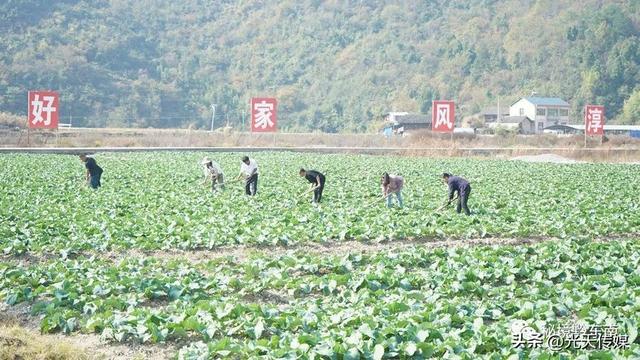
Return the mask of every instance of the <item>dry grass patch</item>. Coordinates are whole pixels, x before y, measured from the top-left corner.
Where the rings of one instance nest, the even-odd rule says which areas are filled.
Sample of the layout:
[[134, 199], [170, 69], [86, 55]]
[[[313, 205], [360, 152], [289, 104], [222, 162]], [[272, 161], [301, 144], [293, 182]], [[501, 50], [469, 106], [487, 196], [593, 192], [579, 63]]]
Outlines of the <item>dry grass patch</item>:
[[87, 359], [94, 359], [95, 357], [89, 355], [86, 350], [63, 340], [55, 339], [37, 334], [18, 325], [0, 325], [0, 360], [15, 360], [22, 359], [26, 360], [33, 359], [60, 360], [65, 359], [76, 360]]

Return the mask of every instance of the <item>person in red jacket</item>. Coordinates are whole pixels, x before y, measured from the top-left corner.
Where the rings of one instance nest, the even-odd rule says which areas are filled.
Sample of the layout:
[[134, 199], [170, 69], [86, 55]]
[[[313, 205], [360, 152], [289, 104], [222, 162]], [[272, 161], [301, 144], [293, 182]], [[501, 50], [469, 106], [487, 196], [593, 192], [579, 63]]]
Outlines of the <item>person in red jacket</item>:
[[382, 176], [381, 181], [381, 185], [383, 196], [386, 200], [387, 207], [391, 208], [392, 204], [392, 195], [395, 194], [400, 208], [404, 207], [403, 206], [403, 201], [401, 191], [404, 184], [404, 180], [402, 176], [392, 175], [385, 172]]

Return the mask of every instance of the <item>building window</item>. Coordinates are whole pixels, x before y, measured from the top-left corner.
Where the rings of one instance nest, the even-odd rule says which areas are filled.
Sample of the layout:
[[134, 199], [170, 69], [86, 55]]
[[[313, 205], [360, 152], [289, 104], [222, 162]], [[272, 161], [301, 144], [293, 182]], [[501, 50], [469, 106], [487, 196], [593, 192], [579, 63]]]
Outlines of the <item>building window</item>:
[[520, 108], [519, 111], [520, 116], [524, 116], [524, 108]]
[[538, 122], [538, 129], [541, 133], [543, 131], [544, 127], [544, 123], [542, 122]]
[[548, 110], [548, 116], [551, 117], [555, 117], [553, 116], [557, 117], [558, 115], [558, 109], [551, 108], [549, 109]]
[[546, 116], [546, 108], [544, 108], [538, 107], [536, 113], [536, 115], [541, 116]]
[[560, 116], [567, 117], [568, 117], [568, 111], [570, 110], [566, 109], [560, 109]]

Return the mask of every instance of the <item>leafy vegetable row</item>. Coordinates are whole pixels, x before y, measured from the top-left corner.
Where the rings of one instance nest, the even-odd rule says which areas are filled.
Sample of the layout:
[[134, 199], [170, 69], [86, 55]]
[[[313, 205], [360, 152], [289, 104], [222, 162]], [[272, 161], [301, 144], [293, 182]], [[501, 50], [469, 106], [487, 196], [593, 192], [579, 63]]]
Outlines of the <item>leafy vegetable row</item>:
[[[259, 195], [255, 198], [244, 197], [240, 184], [229, 184], [225, 193], [214, 195], [198, 182], [202, 176], [199, 163], [202, 153], [147, 153], [143, 154], [100, 154], [96, 156], [105, 170], [102, 189], [93, 192], [82, 185], [83, 167], [76, 157], [49, 155], [0, 155], [0, 248], [6, 255], [33, 252], [59, 253], [95, 249], [99, 251], [117, 249], [211, 249], [224, 245], [286, 245], [309, 242], [350, 239], [369, 241], [430, 237], [518, 237], [541, 236], [568, 237], [575, 235], [600, 236], [611, 234], [640, 233], [640, 204], [636, 199], [640, 190], [637, 165], [579, 164], [575, 165], [529, 164], [519, 162], [457, 159], [448, 160], [344, 155], [322, 155], [279, 153], [259, 153], [251, 155], [260, 163]], [[457, 216], [453, 212], [435, 213], [434, 209], [443, 201], [446, 191], [437, 176], [444, 171], [465, 176], [472, 182], [473, 190], [469, 203], [475, 215], [469, 218]], [[406, 177], [406, 209], [387, 209], [380, 203], [367, 206], [379, 193], [379, 179], [383, 171], [400, 174]], [[309, 205], [310, 198], [299, 196], [309, 185], [296, 174], [300, 166], [323, 171], [328, 177], [323, 203], [318, 209]], [[212, 154], [228, 174], [236, 174], [241, 154]]]
[[[7, 262], [0, 264], [0, 296], [9, 303], [30, 302], [34, 313], [42, 316], [42, 331], [78, 331], [96, 332], [111, 340], [148, 342], [183, 341], [192, 343], [181, 350], [181, 355], [244, 358], [261, 355], [276, 357], [378, 358], [385, 357], [443, 358], [516, 357], [547, 358], [543, 350], [516, 350], [511, 347], [510, 326], [514, 320], [525, 320], [535, 327], [580, 319], [592, 324], [616, 324], [634, 342], [640, 321], [640, 244], [634, 240], [605, 243], [573, 240], [563, 240], [528, 246], [481, 247], [432, 250], [420, 247], [371, 255], [318, 256], [294, 252], [281, 256], [257, 253], [241, 264], [230, 258], [194, 264], [185, 260], [127, 259], [114, 263], [96, 258], [54, 259], [26, 267]], [[636, 343], [616, 354], [627, 357], [640, 356], [640, 347]], [[588, 353], [566, 353], [572, 357]], [[603, 353], [603, 358], [611, 358], [612, 353]]]

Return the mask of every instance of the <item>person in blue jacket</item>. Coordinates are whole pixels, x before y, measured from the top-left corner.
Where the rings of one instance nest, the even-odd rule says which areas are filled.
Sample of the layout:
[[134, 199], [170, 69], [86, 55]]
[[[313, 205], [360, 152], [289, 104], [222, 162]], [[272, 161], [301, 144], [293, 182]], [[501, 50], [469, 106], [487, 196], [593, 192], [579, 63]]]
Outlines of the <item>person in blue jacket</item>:
[[443, 173], [442, 178], [443, 182], [448, 185], [449, 193], [448, 200], [445, 204], [447, 207], [453, 200], [455, 192], [458, 194], [458, 200], [456, 209], [457, 213], [461, 213], [463, 209], [466, 215], [470, 215], [471, 214], [467, 204], [469, 196], [471, 191], [471, 187], [469, 182], [463, 178], [458, 176], [454, 176], [448, 173]]

